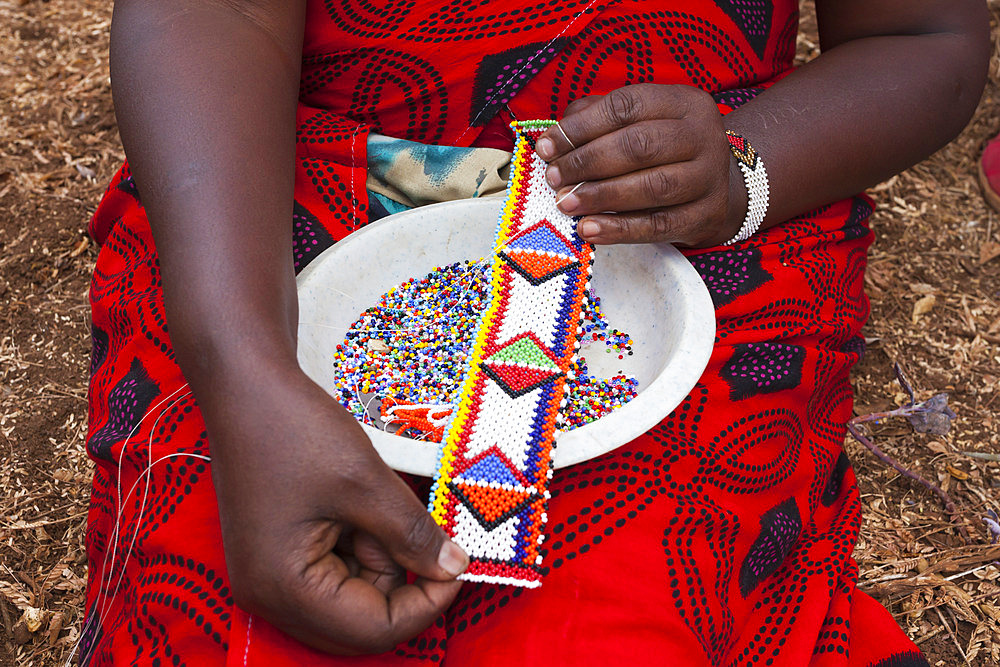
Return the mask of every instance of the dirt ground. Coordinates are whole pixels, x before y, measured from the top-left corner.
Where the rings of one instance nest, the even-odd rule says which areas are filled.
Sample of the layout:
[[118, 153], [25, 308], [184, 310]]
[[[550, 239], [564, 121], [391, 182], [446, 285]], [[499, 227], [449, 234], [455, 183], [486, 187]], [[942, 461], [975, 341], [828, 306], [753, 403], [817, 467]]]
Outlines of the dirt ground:
[[[85, 234], [85, 224], [122, 155], [113, 117], [107, 64], [111, 2], [92, 0], [0, 0], [0, 491], [0, 665], [60, 665], [79, 636], [86, 568], [82, 547], [91, 469], [84, 452], [89, 331], [87, 288], [97, 250]], [[889, 419], [869, 431], [876, 444], [905, 466], [940, 485], [954, 500], [970, 540], [965, 544], [936, 496], [882, 463], [854, 440], [846, 444], [859, 475], [866, 515], [858, 550], [862, 587], [886, 605], [935, 665], [1000, 665], [1000, 545], [991, 545], [986, 517], [1000, 508], [1000, 288], [1000, 218], [983, 203], [976, 179], [976, 156], [986, 140], [1000, 130], [1000, 49], [995, 48], [989, 85], [974, 121], [961, 137], [937, 155], [872, 191], [880, 206], [871, 223], [878, 236], [866, 279], [873, 311], [865, 332], [870, 350], [854, 374], [858, 414], [888, 410], [906, 401], [891, 369], [895, 361], [905, 368], [921, 400], [945, 391], [957, 416], [948, 435], [916, 434], [903, 419]], [[800, 37], [800, 55], [815, 55], [815, 37]], [[996, 45], [1000, 0], [991, 0]], [[813, 23], [807, 6], [805, 25]]]

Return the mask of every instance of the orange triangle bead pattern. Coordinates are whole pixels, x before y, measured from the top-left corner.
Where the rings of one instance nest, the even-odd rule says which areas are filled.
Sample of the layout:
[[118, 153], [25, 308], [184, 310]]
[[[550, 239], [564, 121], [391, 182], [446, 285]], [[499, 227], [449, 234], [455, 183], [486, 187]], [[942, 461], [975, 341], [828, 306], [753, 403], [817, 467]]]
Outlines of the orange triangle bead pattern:
[[439, 465], [428, 506], [434, 518], [470, 556], [470, 567], [459, 579], [531, 587], [541, 585], [541, 554], [554, 440], [571, 365], [579, 350], [581, 318], [592, 275], [593, 248], [576, 235], [576, 220], [556, 209], [556, 194], [544, 179], [545, 163], [536, 156], [533, 143], [555, 121], [520, 121], [512, 124], [516, 138], [507, 195], [499, 220], [491, 269], [490, 303], [481, 318], [457, 405], [439, 453]]

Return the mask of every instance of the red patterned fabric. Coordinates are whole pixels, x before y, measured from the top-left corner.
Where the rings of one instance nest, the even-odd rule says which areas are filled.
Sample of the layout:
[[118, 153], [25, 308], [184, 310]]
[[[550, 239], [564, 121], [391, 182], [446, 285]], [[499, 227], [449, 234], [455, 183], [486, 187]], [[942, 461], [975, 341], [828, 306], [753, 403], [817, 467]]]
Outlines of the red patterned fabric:
[[[382, 656], [350, 659], [322, 656], [234, 607], [228, 588], [204, 422], [174, 360], [164, 314], [156, 251], [127, 165], [113, 181], [90, 227], [102, 246], [92, 286], [93, 349], [88, 450], [96, 464], [88, 537], [90, 581], [81, 652], [84, 664], [233, 665], [555, 664], [794, 665], [903, 667], [927, 664], [885, 611], [856, 588], [856, 567], [851, 556], [860, 525], [858, 486], [841, 444], [852, 401], [847, 372], [863, 350], [858, 332], [869, 311], [863, 288], [871, 201], [859, 196], [802, 216], [733, 246], [689, 253], [715, 301], [718, 328], [714, 352], [700, 383], [674, 412], [648, 434], [598, 459], [560, 471], [553, 480], [541, 589], [466, 584], [452, 608], [422, 635]], [[712, 91], [724, 112], [750, 99], [790, 68], [797, 28], [797, 3], [792, 0], [537, 1], [320, 0], [310, 3], [301, 91], [293, 259], [299, 270], [325, 248], [366, 223], [365, 148], [369, 131], [434, 144], [471, 146], [488, 126], [484, 144], [497, 145], [496, 117], [557, 118], [570, 100], [637, 82], [690, 84]]]

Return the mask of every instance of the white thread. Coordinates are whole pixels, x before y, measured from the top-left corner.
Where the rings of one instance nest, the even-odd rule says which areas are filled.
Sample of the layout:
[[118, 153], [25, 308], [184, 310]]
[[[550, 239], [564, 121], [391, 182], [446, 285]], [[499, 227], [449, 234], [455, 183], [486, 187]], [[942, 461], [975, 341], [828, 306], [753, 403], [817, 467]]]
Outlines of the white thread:
[[[122, 562], [120, 576], [110, 597], [104, 598], [110, 612], [110, 605], [108, 601], [114, 599], [124, 578], [127, 564], [130, 557], [141, 525], [141, 521], [143, 516], [151, 479], [152, 459], [152, 445], [157, 425], [164, 414], [185, 397], [190, 396], [192, 392], [187, 392], [177, 398], [165, 409], [158, 415], [151, 428], [147, 449], [148, 455], [147, 459], [148, 465], [146, 470], [137, 479], [125, 500], [125, 503], [138, 484], [139, 480], [149, 472], [143, 494], [143, 498], [135, 522], [135, 527], [133, 531], [133, 536]], [[102, 624], [105, 617], [103, 612], [100, 620]], [[119, 468], [119, 480], [122, 473]]]
[[350, 184], [352, 203], [352, 219], [351, 224], [353, 228], [358, 222], [358, 199], [359, 195], [355, 187], [355, 172], [357, 168], [356, 154], [356, 141], [359, 131], [363, 128], [363, 124], [359, 124], [353, 131], [351, 139], [351, 169]]
[[74, 658], [79, 647], [87, 633], [88, 629], [94, 618], [93, 613], [87, 617], [85, 622], [81, 628], [80, 635], [63, 664], [63, 667], [71, 667], [73, 658]]
[[[354, 389], [355, 397], [360, 404], [362, 401], [359, 389], [355, 378], [354, 385]], [[362, 423], [365, 423], [364, 418], [367, 415], [362, 414]]]
[[[123, 508], [121, 492], [121, 470], [128, 442], [148, 416], [173, 397], [189, 384], [185, 383], [164, 398], [141, 418], [122, 442], [120, 453], [117, 463], [116, 488], [117, 501], [115, 525], [109, 540], [109, 546], [112, 546], [111, 552], [117, 552], [117, 543]], [[101, 574], [101, 582], [104, 580], [105, 572], [113, 573], [114, 563], [117, 553], [112, 553], [110, 568], [106, 569], [109, 550], [106, 549], [102, 563]], [[99, 623], [103, 622], [105, 611], [102, 606], [99, 612]], [[95, 608], [100, 597], [100, 593], [105, 587], [100, 584], [98, 596], [95, 600]], [[109, 587], [111, 580], [110, 573], [107, 580]], [[109, 598], [105, 594], [105, 602]]]
[[[143, 477], [147, 477], [147, 485], [144, 493], [144, 497], [140, 512], [135, 521], [135, 531], [138, 532], [144, 510], [145, 496], [148, 492], [149, 478], [151, 480], [152, 470], [155, 465], [167, 459], [184, 457], [195, 458], [211, 463], [211, 457], [191, 452], [176, 452], [164, 455], [149, 464], [147, 468], [143, 470], [138, 479], [134, 482], [125, 499], [126, 501], [130, 498]], [[121, 573], [115, 589], [111, 597], [105, 599], [112, 599], [117, 595], [118, 589], [124, 577], [128, 559], [131, 557], [131, 546], [122, 562], [121, 569]], [[102, 617], [100, 621], [102, 624], [105, 617]], [[107, 610], [110, 611], [110, 604]]]
[[506, 86], [530, 66], [534, 60], [546, 50], [564, 34], [583, 16], [587, 13], [592, 6], [598, 2], [598, 0], [591, 0], [563, 29], [537, 52], [527, 59], [523, 67], [513, 72], [510, 78], [497, 88], [497, 92], [486, 101], [484, 105], [464, 132], [456, 139], [456, 143], [460, 144], [465, 135], [473, 128], [481, 116], [499, 95], [503, 93]]
[[[371, 396], [364, 406], [364, 412], [367, 417], [371, 418], [369, 411], [372, 402], [378, 398], [379, 398], [377, 393]], [[357, 384], [355, 381], [355, 386], [357, 389]]]
[[244, 667], [247, 667], [248, 663], [248, 657], [251, 640], [251, 633], [253, 618], [253, 616], [248, 614], [248, 619], [246, 635], [246, 641], [243, 659], [243, 663]]
[[577, 149], [576, 145], [572, 141], [568, 136], [564, 129], [563, 129], [557, 120], [556, 125], [557, 128], [566, 140], [569, 143], [573, 150]]
[[398, 421], [394, 419], [385, 420], [383, 419], [381, 420], [385, 423], [384, 424], [383, 432], [388, 432], [387, 430], [390, 425], [398, 423], [403, 423], [400, 421]]
[[367, 423], [364, 419], [370, 419], [370, 415], [368, 413], [368, 409], [372, 401], [378, 397], [377, 393], [373, 394], [370, 398], [367, 403], [363, 403], [356, 378], [354, 380], [354, 389], [355, 397], [359, 404], [363, 404], [362, 423]]
[[337, 293], [351, 300], [352, 301], [356, 301], [356, 299], [350, 295], [343, 291], [332, 287], [327, 286], [323, 286], [323, 288]]
[[[210, 462], [210, 457], [198, 454], [182, 452], [166, 455], [154, 462], [150, 462], [146, 469], [141, 472], [124, 498], [121, 494], [121, 468], [128, 442], [149, 415], [189, 385], [185, 383], [160, 400], [156, 405], [145, 413], [122, 442], [122, 448], [118, 459], [116, 520], [108, 539], [102, 564], [101, 579], [98, 583], [98, 593], [91, 608], [92, 612], [81, 629], [81, 634], [67, 657], [65, 665], [69, 667], [86, 634], [86, 629], [96, 616], [98, 625], [101, 626], [106, 618], [125, 573], [125, 568], [131, 553], [145, 501], [145, 495], [140, 513], [136, 520], [136, 532], [133, 537], [133, 541], [121, 565], [122, 571], [111, 598], [107, 595], [113, 576], [122, 516], [122, 509], [143, 477], [159, 462], [168, 458], [183, 456], [195, 457]], [[151, 430], [150, 443], [155, 432], [155, 425], [166, 411], [183, 398], [191, 394], [190, 391], [178, 397], [167, 407], [160, 412]], [[109, 552], [112, 559], [109, 567], [108, 560]], [[151, 448], [148, 461], [152, 458]], [[148, 494], [148, 483], [145, 490]], [[103, 585], [106, 578], [107, 586]]]
[[[163, 461], [171, 458], [186, 457], [197, 458], [210, 463], [212, 459], [207, 456], [195, 453], [187, 452], [177, 452], [165, 455], [152, 462], [139, 476], [133, 484], [124, 500], [127, 501], [132, 495], [139, 483], [148, 473], [151, 477], [152, 468], [157, 464]], [[131, 547], [129, 552], [123, 560], [121, 566], [121, 574], [115, 589], [111, 597], [105, 596], [105, 600], [109, 604], [102, 612], [98, 620], [98, 625], [102, 626], [104, 621], [107, 617], [107, 612], [110, 612], [114, 595], [117, 595], [118, 589], [124, 577], [127, 565], [127, 561], [131, 554]], [[138, 532], [141, 515], [136, 520], [135, 531]], [[113, 570], [109, 572], [109, 580], [113, 574]], [[95, 599], [94, 607], [97, 605], [97, 600]], [[118, 522], [120, 521], [116, 521], [116, 531]], [[73, 648], [75, 653], [76, 647]]]
[[576, 190], [587, 182], [581, 182], [575, 186], [568, 192], [557, 200], [556, 203], [557, 206], [565, 199], [576, 191]]

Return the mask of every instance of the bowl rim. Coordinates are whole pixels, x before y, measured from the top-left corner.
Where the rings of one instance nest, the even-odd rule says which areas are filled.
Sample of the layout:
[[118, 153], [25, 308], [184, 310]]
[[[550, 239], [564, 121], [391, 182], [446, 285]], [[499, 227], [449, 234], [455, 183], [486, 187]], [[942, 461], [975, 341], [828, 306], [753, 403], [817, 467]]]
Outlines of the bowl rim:
[[[656, 425], [680, 404], [697, 383], [709, 361], [714, 344], [716, 323], [714, 307], [708, 290], [700, 276], [685, 256], [670, 244], [655, 244], [657, 251], [680, 277], [677, 287], [677, 313], [684, 313], [679, 341], [671, 356], [683, 366], [683, 373], [671, 374], [673, 360], [631, 401], [602, 418], [573, 430], [557, 433], [553, 454], [553, 467], [562, 468], [594, 458], [626, 444]], [[385, 231], [389, 225], [396, 226], [443, 211], [479, 217], [492, 216], [497, 219], [504, 199], [493, 197], [437, 203], [390, 215], [355, 231], [322, 252], [301, 271], [296, 279], [300, 300], [300, 323], [303, 311], [302, 297], [310, 291], [325, 264]], [[398, 471], [432, 477], [437, 469], [438, 443], [428, 443], [390, 434], [363, 423], [362, 428], [384, 461]], [[598, 246], [598, 251], [615, 246]]]

